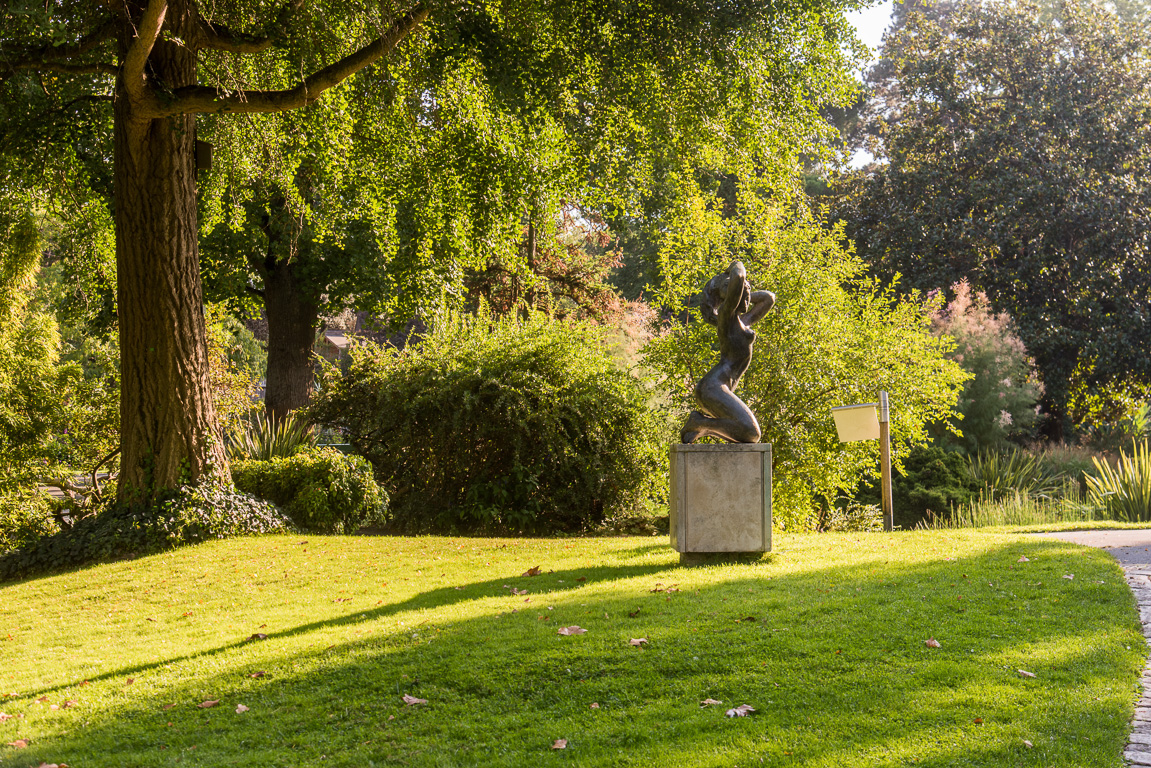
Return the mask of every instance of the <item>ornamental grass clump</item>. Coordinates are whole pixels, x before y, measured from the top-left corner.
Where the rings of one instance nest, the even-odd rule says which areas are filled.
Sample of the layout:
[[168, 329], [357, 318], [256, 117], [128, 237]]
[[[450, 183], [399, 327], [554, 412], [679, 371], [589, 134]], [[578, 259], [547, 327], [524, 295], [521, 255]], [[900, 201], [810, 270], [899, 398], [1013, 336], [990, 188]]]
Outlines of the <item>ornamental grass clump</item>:
[[667, 423], [649, 407], [650, 394], [639, 379], [614, 365], [600, 329], [588, 322], [560, 321], [536, 312], [525, 318], [497, 318], [482, 309], [475, 316], [446, 315], [433, 322], [426, 336], [401, 348], [364, 345], [354, 350], [346, 373], [330, 366], [322, 375], [321, 389], [308, 414], [314, 423], [342, 431], [356, 452], [368, 459], [390, 496], [392, 526], [403, 531], [575, 531], [595, 525], [607, 517], [658, 506], [667, 466], [662, 447], [671, 441]]
[[1130, 522], [1142, 522], [1151, 520], [1151, 450], [1147, 441], [1132, 443], [1132, 453], [1120, 451], [1119, 459], [1114, 466], [1098, 458], [1094, 458], [1095, 474], [1087, 474], [1085, 478], [1090, 501], [1104, 509], [1108, 518]]

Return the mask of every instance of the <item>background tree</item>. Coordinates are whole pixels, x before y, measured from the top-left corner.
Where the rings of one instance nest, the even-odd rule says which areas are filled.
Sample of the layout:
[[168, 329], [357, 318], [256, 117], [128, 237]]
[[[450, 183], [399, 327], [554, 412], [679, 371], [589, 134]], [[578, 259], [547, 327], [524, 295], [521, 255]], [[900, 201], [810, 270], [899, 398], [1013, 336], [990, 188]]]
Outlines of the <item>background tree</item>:
[[1144, 28], [1092, 4], [1071, 2], [1061, 5], [1057, 22], [1045, 21], [1040, 7], [1022, 2], [957, 3], [944, 22], [921, 15], [909, 15], [904, 26], [885, 38], [884, 57], [895, 65], [888, 82], [882, 82], [873, 117], [881, 143], [875, 147], [881, 162], [845, 182], [847, 228], [864, 258], [885, 275], [902, 274], [908, 284], [925, 289], [947, 287], [963, 279], [987, 294], [995, 310], [1009, 312], [1042, 377], [1049, 434], [1063, 434], [1072, 382], [1081, 381], [1091, 389], [1146, 387], [1151, 380], [1147, 227], [1151, 210], [1151, 114], [1148, 110], [1149, 61]]

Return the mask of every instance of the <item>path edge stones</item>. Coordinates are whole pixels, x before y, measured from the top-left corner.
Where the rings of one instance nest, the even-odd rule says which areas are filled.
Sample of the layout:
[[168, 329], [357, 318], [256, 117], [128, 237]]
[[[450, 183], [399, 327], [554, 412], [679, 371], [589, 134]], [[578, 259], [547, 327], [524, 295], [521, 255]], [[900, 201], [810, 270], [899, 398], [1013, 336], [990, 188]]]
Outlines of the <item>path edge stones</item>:
[[[1135, 707], [1131, 734], [1124, 752], [1124, 757], [1129, 768], [1151, 768], [1151, 658], [1149, 658], [1141, 677], [1142, 694]], [[1148, 644], [1151, 645], [1151, 564], [1122, 564], [1125, 578], [1136, 600], [1143, 632]]]

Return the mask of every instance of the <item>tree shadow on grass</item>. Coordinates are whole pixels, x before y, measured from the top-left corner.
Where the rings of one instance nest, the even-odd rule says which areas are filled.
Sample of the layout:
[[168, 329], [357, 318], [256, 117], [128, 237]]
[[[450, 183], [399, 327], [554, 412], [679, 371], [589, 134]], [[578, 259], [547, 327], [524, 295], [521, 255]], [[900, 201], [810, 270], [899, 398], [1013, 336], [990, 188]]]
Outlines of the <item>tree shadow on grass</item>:
[[[233, 765], [292, 766], [317, 765], [524, 766], [565, 759], [579, 765], [694, 766], [1111, 766], [1119, 759], [1134, 698], [1133, 686], [1145, 652], [1129, 594], [1107, 556], [1047, 542], [1005, 545], [957, 562], [922, 563], [884, 570], [871, 563], [765, 576], [761, 566], [732, 569], [732, 577], [696, 590], [652, 592], [625, 585], [609, 595], [584, 589], [592, 583], [667, 572], [664, 566], [571, 569], [561, 574], [589, 580], [548, 597], [552, 606], [459, 619], [436, 615], [418, 629], [381, 628], [375, 634], [318, 649], [276, 654], [276, 640], [311, 631], [368, 624], [357, 616], [300, 625], [259, 644], [259, 660], [231, 646], [210, 651], [212, 673], [168, 685], [158, 700], [133, 700], [84, 716], [86, 725], [37, 740], [13, 765], [36, 765], [40, 759], [89, 766]], [[447, 587], [365, 613], [376, 617], [449, 606], [469, 597]], [[723, 709], [746, 702], [758, 711], [752, 718], [724, 718]], [[575, 623], [589, 630], [584, 635], [559, 636], [556, 628]], [[208, 694], [222, 704], [202, 711], [194, 705]], [[494, 580], [468, 585], [477, 593], [506, 583]], [[1061, 579], [1074, 556], [1076, 580]], [[1025, 550], [1031, 560], [1025, 568], [1013, 566]], [[257, 679], [247, 676], [255, 664], [268, 674]], [[428, 701], [407, 707], [404, 694]], [[724, 701], [719, 707], [699, 707], [708, 698]], [[560, 738], [568, 740], [562, 753], [550, 748]], [[927, 637], [939, 638], [941, 649], [926, 647]]]

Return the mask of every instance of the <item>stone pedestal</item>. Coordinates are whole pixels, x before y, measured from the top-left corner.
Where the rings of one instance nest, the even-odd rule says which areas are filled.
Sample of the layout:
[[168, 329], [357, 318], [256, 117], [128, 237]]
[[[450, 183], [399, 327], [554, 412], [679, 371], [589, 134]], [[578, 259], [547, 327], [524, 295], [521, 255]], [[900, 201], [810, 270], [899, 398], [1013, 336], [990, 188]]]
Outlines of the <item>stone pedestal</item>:
[[771, 481], [772, 459], [770, 444], [726, 444], [722, 445], [678, 444], [670, 448], [670, 543], [681, 555], [681, 564], [695, 564], [771, 551]]

